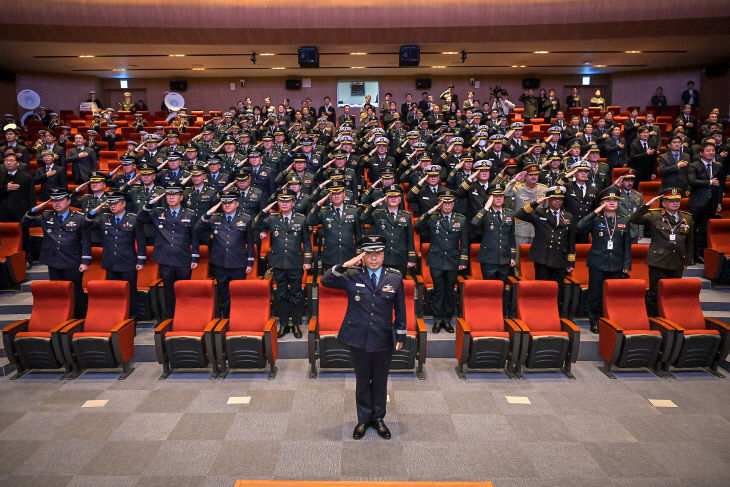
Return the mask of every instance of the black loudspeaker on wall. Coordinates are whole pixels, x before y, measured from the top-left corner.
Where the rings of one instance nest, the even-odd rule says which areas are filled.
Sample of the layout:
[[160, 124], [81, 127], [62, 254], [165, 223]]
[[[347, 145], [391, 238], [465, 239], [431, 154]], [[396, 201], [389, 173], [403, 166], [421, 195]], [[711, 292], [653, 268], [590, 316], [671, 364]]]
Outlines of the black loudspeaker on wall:
[[714, 78], [722, 76], [727, 72], [728, 68], [728, 60], [723, 62], [717, 63], [711, 65], [707, 65], [704, 70], [704, 73], [707, 78]]
[[432, 83], [431, 79], [416, 79], [416, 88], [426, 90], [431, 88]]
[[302, 86], [302, 80], [300, 79], [289, 79], [285, 80], [285, 88], [288, 90], [300, 90]]
[[535, 89], [539, 88], [540, 84], [540, 80], [536, 78], [526, 78], [522, 80], [522, 88], [526, 90], [531, 89]]
[[298, 49], [298, 62], [301, 68], [319, 68], [319, 57], [318, 48], [311, 46], [303, 46]]
[[187, 89], [187, 81], [170, 81], [170, 90], [173, 92], [179, 92], [186, 91]]
[[399, 67], [410, 66], [418, 66], [420, 62], [420, 50], [419, 46], [411, 45], [405, 45], [400, 48], [399, 59]]
[[14, 83], [16, 82], [16, 73], [14, 72], [3, 69], [0, 69], [0, 81]]

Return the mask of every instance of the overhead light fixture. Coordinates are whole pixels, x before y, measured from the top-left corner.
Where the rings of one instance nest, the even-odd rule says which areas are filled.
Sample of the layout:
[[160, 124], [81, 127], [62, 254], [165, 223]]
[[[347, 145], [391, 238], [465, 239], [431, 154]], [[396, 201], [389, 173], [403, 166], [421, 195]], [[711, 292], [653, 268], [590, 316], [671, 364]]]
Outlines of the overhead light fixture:
[[192, 70], [195, 71], [202, 71], [206, 69], [203, 67], [193, 67]]
[[93, 55], [81, 55], [77, 57], [81, 58], [92, 58], [96, 56]]
[[286, 68], [284, 67], [273, 67], [270, 69], [277, 70], [283, 70]]
[[582, 85], [585, 86], [589, 86], [591, 82], [591, 77], [589, 76], [582, 76]]
[[535, 53], [533, 54], [546, 54], [550, 52], [546, 50], [538, 50], [533, 52]]
[[115, 68], [113, 69], [112, 70], [112, 71], [117, 72], [123, 72], [126, 70], [123, 68]]
[[128, 89], [128, 80], [125, 79], [121, 79], [120, 82], [120, 88], [123, 89]]
[[518, 67], [523, 68], [527, 67], [525, 66], [527, 65], [521, 65]]
[[628, 50], [623, 52], [630, 54], [637, 54], [642, 52], [639, 50]]
[[434, 65], [436, 66], [431, 66], [432, 68], [437, 69], [443, 69], [447, 67], [444, 65]]
[[604, 68], [607, 66], [603, 64], [599, 64], [594, 66], [597, 68]]
[[258, 55], [263, 56], [273, 56], [276, 54], [274, 53], [261, 53]]
[[441, 53], [441, 54], [446, 55], [455, 55], [459, 53], [455, 51], [446, 51]]
[[185, 57], [185, 54], [169, 54], [169, 57]]
[[362, 66], [354, 66], [350, 67], [350, 69], [363, 69], [366, 67]]
[[368, 53], [364, 52], [351, 52], [348, 54], [357, 56], [361, 55], [365, 55]]
[[512, 68], [517, 68], [520, 66], [516, 65], [511, 65]]

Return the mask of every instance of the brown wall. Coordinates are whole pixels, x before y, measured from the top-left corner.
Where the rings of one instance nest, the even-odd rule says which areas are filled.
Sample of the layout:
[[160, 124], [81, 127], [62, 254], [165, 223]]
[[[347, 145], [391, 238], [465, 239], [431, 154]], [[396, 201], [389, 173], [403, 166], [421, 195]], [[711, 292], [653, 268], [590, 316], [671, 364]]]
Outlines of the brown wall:
[[701, 80], [702, 87], [700, 93], [701, 111], [702, 115], [707, 115], [711, 109], [716, 107], [720, 109], [720, 117], [730, 117], [730, 70], [722, 76], [710, 79], [703, 74]]
[[695, 81], [695, 89], [702, 90], [699, 68], [690, 68], [681, 70], [625, 73], [617, 73], [612, 76], [612, 104], [624, 106], [633, 105], [638, 105], [642, 107], [649, 105], [657, 87], [661, 87], [669, 105], [679, 105], [681, 94], [685, 89], [688, 81]]
[[0, 82], [0, 114], [11, 113], [17, 115], [18, 107], [16, 99], [17, 94], [16, 89], [16, 83], [4, 82]]
[[[68, 75], [41, 73], [17, 73], [15, 87], [16, 93], [24, 89], [32, 89], [40, 95], [41, 105], [45, 106], [52, 110], [62, 110], [66, 109], [78, 112], [80, 102], [87, 100], [89, 91], [94, 90], [99, 91], [96, 78], [90, 76]], [[9, 112], [22, 114], [26, 111], [19, 107], [15, 101], [13, 108]]]

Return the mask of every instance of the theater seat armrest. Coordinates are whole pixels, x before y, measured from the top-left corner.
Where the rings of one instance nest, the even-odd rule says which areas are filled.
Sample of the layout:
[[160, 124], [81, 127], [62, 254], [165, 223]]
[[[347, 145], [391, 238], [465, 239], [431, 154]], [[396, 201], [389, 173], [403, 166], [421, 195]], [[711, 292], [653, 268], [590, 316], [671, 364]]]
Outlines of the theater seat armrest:
[[415, 277], [416, 283], [422, 285], [424, 284], [424, 280], [422, 276], [423, 275], [416, 275]]
[[168, 319], [159, 324], [155, 329], [155, 333], [158, 334], [169, 332], [172, 327], [173, 323], [173, 319]]
[[263, 332], [271, 332], [276, 329], [276, 318], [272, 318], [274, 317], [268, 319], [264, 326]]
[[505, 326], [505, 330], [509, 332], [519, 333], [523, 332], [522, 328], [512, 319], [505, 319], [504, 322]]
[[461, 318], [457, 318], [456, 321], [457, 327], [463, 329], [461, 330], [465, 333], [470, 333], [471, 331], [469, 326], [465, 319]]
[[310, 320], [308, 328], [308, 332], [312, 333], [313, 332], [317, 333], [318, 325], [318, 318], [314, 317], [310, 319]]
[[427, 329], [425, 325], [424, 320], [421, 318], [416, 318], [416, 329], [419, 334], [422, 333], [427, 333]]
[[68, 334], [72, 332], [80, 331], [83, 327], [85, 320], [83, 319], [75, 320], [77, 319], [71, 319], [73, 320], [68, 320], [60, 324], [52, 329], [50, 333], [55, 333]]
[[212, 333], [219, 321], [219, 319], [212, 319], [206, 326], [204, 330], [204, 333]]
[[576, 286], [580, 286], [580, 282], [578, 280], [571, 276], [565, 276], [564, 280]]
[[580, 341], [580, 328], [571, 321], [561, 317], [561, 329], [569, 334], [570, 338], [570, 345], [569, 356], [566, 360], [568, 360], [574, 364], [577, 360], [579, 351]]
[[675, 323], [667, 319], [663, 318], [649, 318], [650, 325], [652, 329], [663, 330], [668, 332], [685, 331], [682, 327]]
[[117, 333], [123, 328], [127, 326], [134, 326], [135, 320], [133, 319], [128, 319], [121, 322], [110, 330], [111, 333]]
[[28, 326], [29, 322], [29, 319], [25, 319], [13, 323], [9, 325], [2, 330], [3, 334], [13, 335], [19, 332], [23, 331], [27, 331]]
[[512, 318], [511, 321], [525, 333], [529, 333], [530, 330], [524, 322], [518, 318]]
[[599, 325], [604, 324], [611, 329], [616, 332], [622, 333], [625, 330], [617, 323], [607, 318], [601, 317], [603, 318], [599, 318]]
[[217, 324], [214, 330], [212, 330], [216, 333], [220, 333], [226, 331], [228, 331], [229, 319], [220, 319]]
[[510, 285], [513, 285], [522, 280], [524, 280], [524, 278], [520, 276], [521, 277], [515, 276], [508, 276], [508, 283], [509, 281]]
[[730, 332], [730, 326], [724, 323], [712, 318], [705, 318], [705, 322], [708, 329], [712, 329], [716, 330], [722, 334]]

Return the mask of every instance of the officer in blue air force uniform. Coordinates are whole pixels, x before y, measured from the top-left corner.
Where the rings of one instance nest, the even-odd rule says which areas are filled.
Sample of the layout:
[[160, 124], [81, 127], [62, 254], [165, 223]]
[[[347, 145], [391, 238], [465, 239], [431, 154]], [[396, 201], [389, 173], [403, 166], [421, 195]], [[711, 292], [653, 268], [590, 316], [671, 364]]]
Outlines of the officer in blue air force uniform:
[[[393, 350], [401, 350], [406, 336], [406, 310], [402, 275], [397, 270], [383, 267], [386, 238], [379, 235], [371, 235], [361, 238], [358, 245], [363, 252], [341, 265], [337, 265], [327, 271], [321, 281], [322, 286], [346, 290], [348, 297], [348, 308], [338, 335], [339, 340], [351, 347], [356, 378], [356, 399], [358, 422], [353, 432], [353, 438], [358, 440], [363, 437], [368, 427], [372, 426], [383, 439], [390, 439], [391, 435], [383, 419], [386, 413], [387, 386], [388, 374]], [[362, 261], [365, 267], [354, 267]]]

